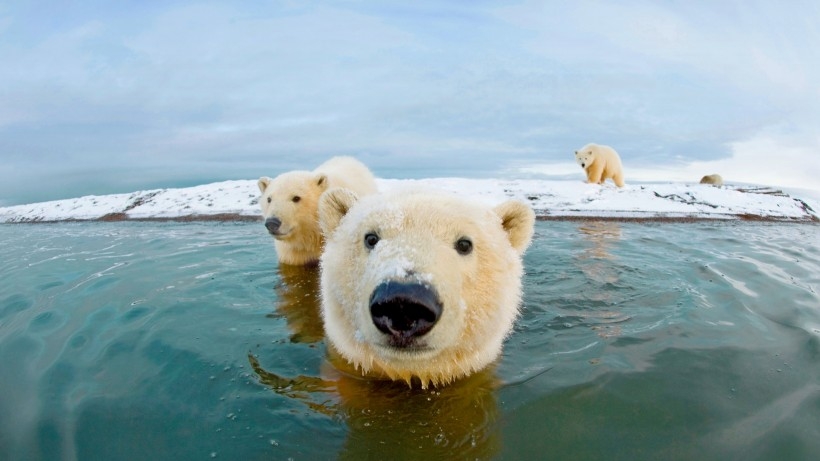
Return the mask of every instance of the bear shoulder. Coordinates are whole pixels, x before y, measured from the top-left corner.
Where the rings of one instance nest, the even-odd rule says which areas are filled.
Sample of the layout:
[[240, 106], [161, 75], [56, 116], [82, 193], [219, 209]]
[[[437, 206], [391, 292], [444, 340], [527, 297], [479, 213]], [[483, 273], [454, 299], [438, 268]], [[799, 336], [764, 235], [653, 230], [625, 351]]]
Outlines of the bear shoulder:
[[374, 176], [368, 167], [358, 160], [349, 156], [338, 156], [330, 159], [319, 166], [314, 171], [318, 178], [326, 178], [327, 182], [324, 189], [339, 188], [345, 188], [354, 192], [358, 195], [366, 195], [378, 192]]

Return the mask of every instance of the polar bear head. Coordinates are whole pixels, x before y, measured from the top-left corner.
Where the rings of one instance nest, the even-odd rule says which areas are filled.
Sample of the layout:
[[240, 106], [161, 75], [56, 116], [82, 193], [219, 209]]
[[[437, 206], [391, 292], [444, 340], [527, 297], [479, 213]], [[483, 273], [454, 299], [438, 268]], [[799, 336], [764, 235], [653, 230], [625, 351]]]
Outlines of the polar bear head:
[[594, 152], [594, 147], [590, 146], [586, 146], [580, 150], [575, 151], [575, 158], [577, 163], [584, 169], [589, 168], [594, 161], [596, 156]]
[[259, 201], [266, 229], [276, 240], [280, 261], [291, 264], [302, 264], [318, 259], [318, 250], [323, 242], [321, 233], [317, 224], [318, 218], [318, 202], [321, 195], [328, 187], [328, 179], [325, 174], [306, 171], [290, 171], [274, 178], [262, 177], [257, 181], [261, 194]]
[[320, 261], [322, 312], [327, 337], [332, 347], [364, 374], [420, 383], [422, 387], [444, 384], [484, 368], [499, 356], [504, 338], [511, 332], [521, 299], [522, 254], [529, 244], [533, 233], [534, 213], [526, 203], [510, 200], [492, 208], [454, 195], [419, 191], [367, 196], [360, 199], [347, 189], [332, 189], [322, 196], [319, 205], [319, 221], [327, 244]]

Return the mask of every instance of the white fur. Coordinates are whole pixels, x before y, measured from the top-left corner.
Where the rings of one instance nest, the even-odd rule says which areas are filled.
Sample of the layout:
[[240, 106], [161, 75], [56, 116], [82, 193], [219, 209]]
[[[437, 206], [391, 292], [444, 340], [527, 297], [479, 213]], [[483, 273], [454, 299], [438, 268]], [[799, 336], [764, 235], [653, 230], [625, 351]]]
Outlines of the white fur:
[[[376, 193], [375, 179], [367, 167], [352, 157], [333, 157], [312, 171], [293, 171], [281, 174], [275, 178], [261, 177], [258, 182], [261, 195], [259, 202], [264, 219], [275, 217], [282, 221], [282, 235], [276, 235], [274, 243], [280, 263], [298, 265], [314, 263], [318, 261], [323, 247], [323, 238], [318, 225], [318, 202], [322, 193], [329, 188], [345, 187], [361, 195]], [[299, 198], [298, 202], [294, 202], [295, 197]]]
[[624, 176], [622, 163], [619, 155], [612, 147], [590, 143], [575, 152], [576, 162], [586, 171], [588, 183], [603, 184], [607, 179], [611, 179], [619, 187], [624, 187]]
[[[411, 382], [417, 378], [423, 387], [446, 383], [484, 368], [499, 356], [504, 339], [511, 330], [518, 311], [521, 293], [522, 255], [531, 240], [535, 216], [527, 204], [513, 201], [492, 208], [465, 200], [454, 195], [422, 192], [370, 196], [359, 199], [353, 193], [343, 190], [330, 190], [323, 195], [319, 207], [320, 223], [327, 240], [326, 249], [321, 258], [321, 280], [322, 312], [327, 337], [331, 345], [344, 358], [366, 374]], [[435, 289], [443, 306], [441, 317], [431, 331], [418, 339], [420, 347], [410, 350], [391, 347], [385, 335], [376, 328], [370, 316], [369, 299], [376, 286], [387, 280], [424, 282]], [[455, 242], [465, 236], [473, 242], [473, 252], [462, 256], [455, 249]], [[364, 236], [372, 231], [381, 238], [373, 249], [364, 246]]]

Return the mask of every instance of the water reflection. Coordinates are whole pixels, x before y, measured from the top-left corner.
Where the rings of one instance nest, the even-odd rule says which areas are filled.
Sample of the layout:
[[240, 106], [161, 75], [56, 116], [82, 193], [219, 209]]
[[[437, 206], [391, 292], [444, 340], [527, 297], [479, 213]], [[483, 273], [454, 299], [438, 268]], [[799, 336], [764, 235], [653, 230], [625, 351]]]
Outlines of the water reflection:
[[[612, 248], [621, 240], [621, 224], [615, 221], [584, 221], [579, 224], [578, 231], [587, 244], [584, 250], [577, 255], [577, 264], [586, 278], [586, 283], [594, 286], [594, 289], [586, 290], [588, 300], [603, 306], [610, 306], [616, 303], [614, 296], [620, 277], [616, 256], [612, 252]], [[630, 318], [618, 310], [610, 309], [595, 309], [597, 310], [576, 313], [582, 318], [603, 338], [615, 337], [622, 335], [622, 328], [620, 324]]]
[[500, 443], [494, 423], [498, 413], [496, 398], [497, 379], [493, 370], [489, 369], [442, 388], [422, 390], [409, 388], [404, 382], [367, 379], [354, 375], [355, 371], [347, 370], [341, 359], [331, 354], [322, 377], [300, 376], [292, 379], [284, 378], [263, 368], [256, 357], [249, 356], [250, 362], [260, 381], [279, 394], [300, 401], [313, 410], [334, 419], [341, 419], [347, 424], [348, 434], [338, 458], [343, 460], [380, 459], [402, 460], [433, 459], [490, 459], [499, 451]]
[[290, 338], [291, 342], [304, 343], [313, 343], [321, 341], [324, 335], [320, 311], [319, 279], [321, 270], [316, 266], [283, 265], [279, 266], [280, 281], [274, 288], [277, 301], [275, 312], [268, 315], [270, 317], [281, 317], [286, 320], [291, 334]]
[[578, 231], [590, 245], [581, 253], [580, 258], [585, 259], [613, 260], [614, 258], [611, 252], [613, 245], [620, 241], [622, 232], [620, 223], [613, 221], [584, 221], [579, 224]]
[[[820, 225], [698, 222], [688, 225], [641, 225], [634, 223], [538, 222], [538, 236], [526, 255], [525, 308], [496, 371], [435, 391], [411, 391], [404, 385], [365, 381], [342, 375], [329, 363], [321, 337], [316, 269], [288, 271], [282, 276], [270, 268], [270, 253], [259, 252], [257, 225], [146, 223], [0, 226], [0, 460], [58, 459], [243, 460], [280, 459], [611, 459], [820, 459]], [[118, 242], [129, 263], [69, 291], [72, 286], [115, 263], [93, 253]], [[621, 313], [623, 334], [608, 340], [604, 312]], [[258, 354], [258, 366], [250, 370], [247, 352]], [[207, 244], [231, 240], [234, 247]], [[495, 378], [508, 384], [495, 389]], [[269, 371], [296, 380], [281, 380]]]
[[[489, 459], [498, 451], [499, 443], [492, 429], [498, 411], [494, 392], [498, 385], [494, 370], [489, 369], [442, 388], [422, 390], [409, 388], [406, 383], [363, 378], [331, 349], [317, 376], [284, 377], [265, 369], [257, 356], [249, 355], [249, 361], [260, 382], [279, 394], [299, 402], [314, 412], [346, 423], [348, 431], [346, 440], [339, 459]], [[279, 265], [280, 282], [275, 287], [277, 301], [275, 313], [268, 315], [286, 319], [292, 343], [315, 343], [323, 340], [323, 328], [320, 310], [320, 270], [316, 267]]]

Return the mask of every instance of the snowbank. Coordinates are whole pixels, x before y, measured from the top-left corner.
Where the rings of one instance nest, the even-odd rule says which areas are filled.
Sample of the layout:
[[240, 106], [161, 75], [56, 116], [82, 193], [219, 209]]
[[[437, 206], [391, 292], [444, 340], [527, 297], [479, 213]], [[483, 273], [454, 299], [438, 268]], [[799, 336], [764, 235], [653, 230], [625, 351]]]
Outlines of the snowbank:
[[[820, 205], [815, 198], [801, 198], [773, 188], [758, 186], [715, 186], [681, 183], [659, 183], [631, 184], [619, 189], [610, 184], [600, 186], [573, 180], [522, 180], [434, 178], [417, 180], [377, 179], [380, 190], [384, 191], [406, 187], [422, 187], [454, 192], [493, 204], [513, 197], [530, 203], [540, 219], [590, 218], [643, 219], [756, 219], [780, 221], [817, 222]], [[0, 223], [47, 222], [74, 220], [173, 219], [254, 219], [260, 216], [256, 180], [236, 180], [185, 188], [142, 191], [132, 193], [85, 197], [0, 208]]]

